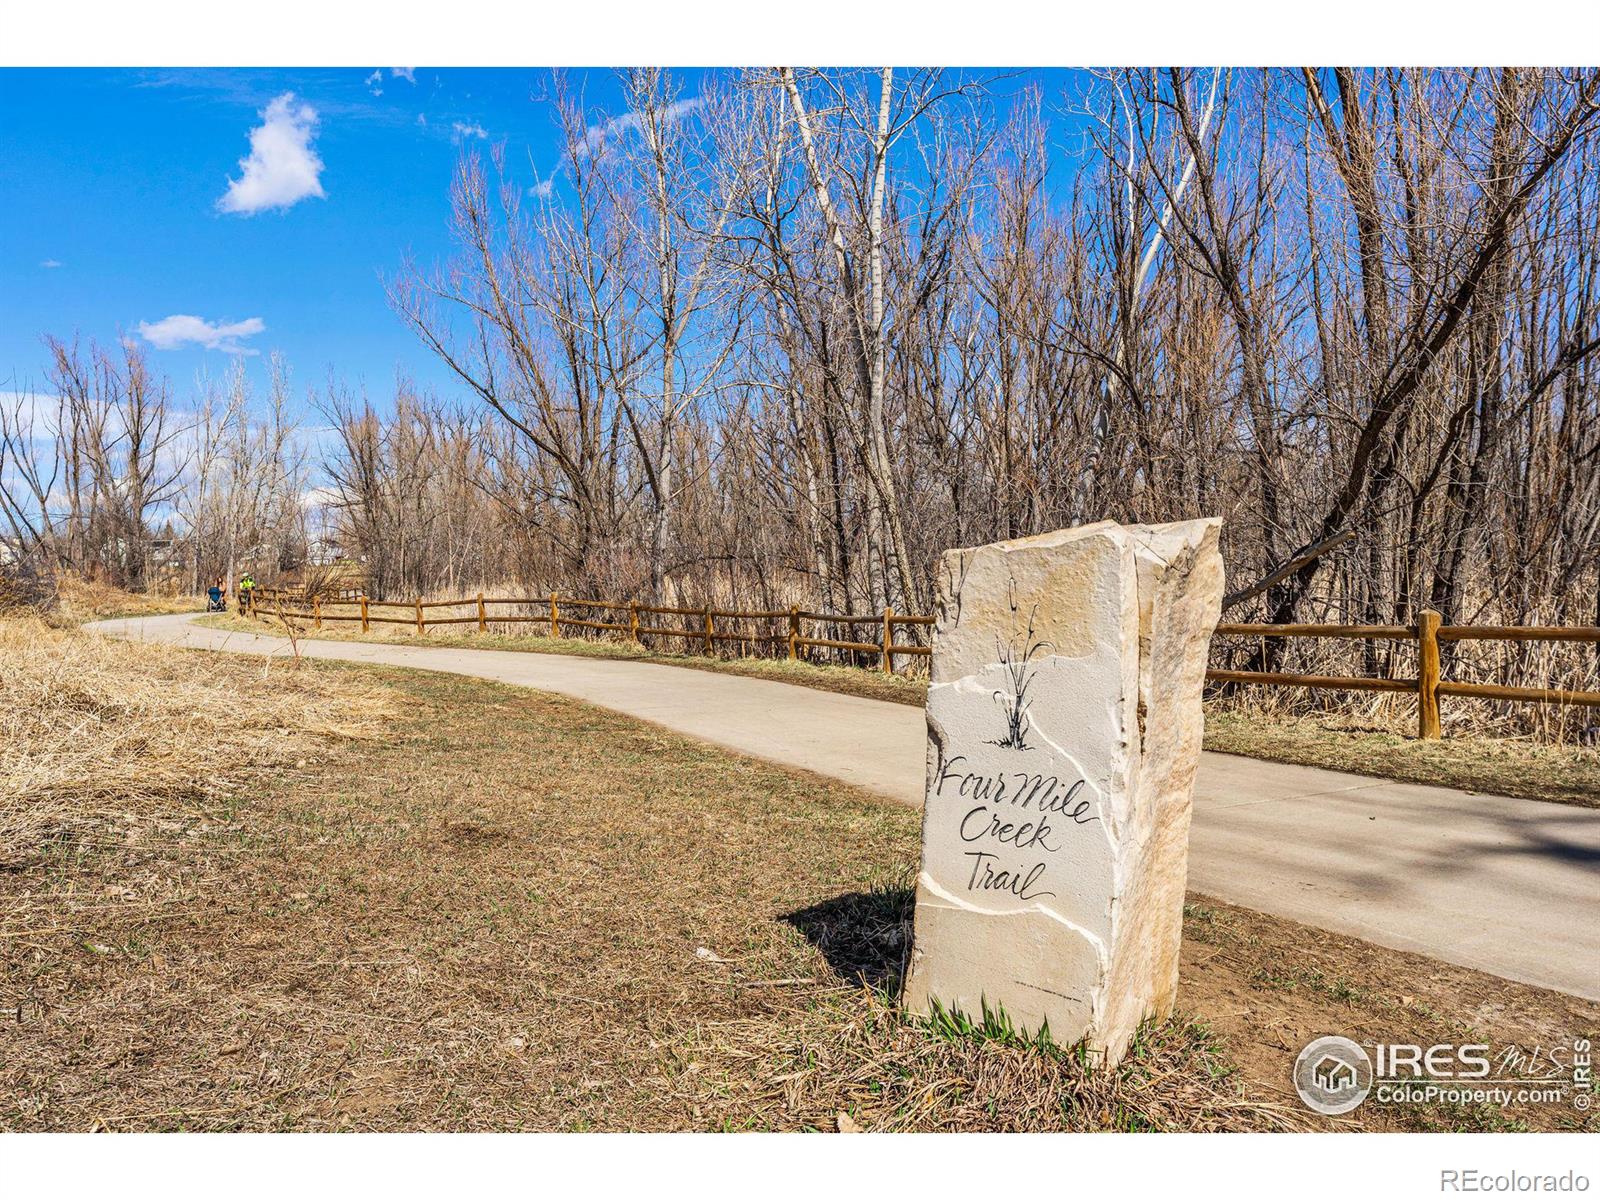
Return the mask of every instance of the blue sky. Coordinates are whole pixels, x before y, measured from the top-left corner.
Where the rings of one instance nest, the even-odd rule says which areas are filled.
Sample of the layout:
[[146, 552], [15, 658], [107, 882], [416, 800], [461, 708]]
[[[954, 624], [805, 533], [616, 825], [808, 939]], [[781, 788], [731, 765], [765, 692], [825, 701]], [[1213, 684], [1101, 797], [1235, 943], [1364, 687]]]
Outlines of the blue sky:
[[[0, 187], [8, 212], [0, 228], [0, 390], [47, 389], [44, 333], [112, 344], [119, 335], [141, 339], [155, 368], [185, 397], [202, 370], [221, 377], [239, 352], [259, 386], [271, 350], [287, 356], [297, 394], [324, 384], [330, 371], [384, 400], [398, 372], [449, 397], [457, 384], [402, 325], [387, 304], [382, 280], [400, 270], [409, 253], [425, 266], [448, 256], [448, 188], [462, 147], [504, 144], [508, 165], [531, 183], [558, 161], [552, 74], [542, 69], [318, 68], [314, 69], [0, 70]], [[567, 83], [599, 116], [622, 112], [620, 80], [612, 70], [566, 71]], [[1029, 71], [996, 78], [997, 94], [1043, 79], [1047, 102], [1059, 101], [1065, 80], [1060, 72]], [[699, 90], [703, 72], [683, 71], [676, 76], [685, 94]]]
[[[150, 360], [183, 395], [201, 368], [221, 376], [237, 348], [258, 352], [246, 361], [259, 382], [272, 349], [286, 354], [298, 392], [323, 383], [330, 368], [383, 397], [399, 369], [449, 395], [449, 379], [389, 310], [381, 280], [399, 270], [409, 252], [426, 265], [448, 254], [448, 187], [462, 145], [506, 144], [508, 164], [532, 178], [532, 163], [547, 172], [557, 153], [549, 72], [524, 70], [367, 68], [274, 70], [0, 70], [0, 187], [8, 212], [0, 228], [0, 391], [45, 384], [43, 333], [111, 343], [146, 326]], [[569, 71], [567, 80], [598, 107], [618, 111], [620, 90], [612, 71]], [[269, 125], [263, 160], [243, 171], [239, 162], [252, 154], [251, 133]], [[285, 92], [296, 98], [265, 119], [262, 114]], [[321, 171], [304, 174], [304, 156], [304, 150], [321, 160]], [[160, 324], [172, 316], [191, 316], [205, 323]], [[311, 135], [297, 151], [297, 130]], [[272, 203], [302, 194], [285, 208]]]

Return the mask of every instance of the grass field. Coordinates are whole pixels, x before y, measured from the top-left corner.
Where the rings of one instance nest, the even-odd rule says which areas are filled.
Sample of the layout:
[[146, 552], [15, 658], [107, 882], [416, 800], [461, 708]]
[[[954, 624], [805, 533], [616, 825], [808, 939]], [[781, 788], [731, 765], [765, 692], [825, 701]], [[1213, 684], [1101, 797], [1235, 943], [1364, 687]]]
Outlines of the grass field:
[[58, 624], [70, 626], [93, 620], [204, 611], [206, 604], [205, 597], [148, 593], [133, 594], [111, 586], [63, 573], [57, 579], [59, 608], [49, 616]]
[[[1457, 736], [1422, 743], [1395, 722], [1355, 713], [1299, 716], [1233, 699], [1207, 707], [1206, 749], [1255, 758], [1342, 770], [1384, 778], [1600, 808], [1600, 746], [1544, 745], [1530, 738]], [[428, 645], [634, 659], [756, 677], [921, 707], [928, 691], [925, 679], [856, 668], [757, 658], [722, 659], [693, 654], [673, 655], [654, 653], [630, 642], [432, 631], [421, 640]], [[311, 635], [322, 639], [410, 644], [418, 640], [413, 633], [383, 629], [368, 634], [329, 625]], [[282, 626], [277, 620], [253, 621], [233, 615], [205, 617], [204, 625], [256, 632]]]
[[[0, 1127], [11, 1129], [1065, 1129], [1568, 1128], [1569, 1111], [1371, 1107], [1334, 1121], [1306, 1112], [1288, 1089], [1287, 1070], [1301, 1044], [1324, 1032], [1434, 1042], [1463, 1034], [1540, 1046], [1600, 1026], [1600, 1007], [1194, 898], [1187, 914], [1179, 1016], [1146, 1031], [1117, 1071], [1088, 1071], [1073, 1052], [940, 1028], [901, 1013], [894, 1001], [908, 938], [918, 814], [843, 786], [714, 750], [656, 728], [556, 697], [451, 676], [305, 662], [274, 681], [306, 702], [272, 714], [273, 738], [190, 781], [129, 799], [61, 790], [52, 826], [12, 845], [0, 889], [0, 1073]], [[349, 728], [317, 724], [315, 698], [334, 700]], [[177, 680], [197, 661], [182, 652], [137, 648], [172, 659]], [[207, 672], [263, 669], [208, 655]]]

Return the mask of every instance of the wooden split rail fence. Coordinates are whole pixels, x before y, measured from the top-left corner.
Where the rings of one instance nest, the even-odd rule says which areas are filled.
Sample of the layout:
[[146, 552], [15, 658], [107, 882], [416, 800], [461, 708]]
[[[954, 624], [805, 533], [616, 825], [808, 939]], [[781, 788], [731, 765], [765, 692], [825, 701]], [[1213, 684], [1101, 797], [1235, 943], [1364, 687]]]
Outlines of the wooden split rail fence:
[[[891, 607], [872, 615], [829, 614], [799, 609], [756, 611], [665, 606], [551, 595], [534, 598], [494, 597], [483, 595], [464, 600], [399, 602], [376, 601], [364, 596], [335, 606], [285, 590], [258, 588], [252, 598], [252, 613], [309, 619], [317, 629], [325, 622], [357, 623], [365, 633], [374, 625], [408, 625], [419, 635], [436, 626], [475, 625], [478, 632], [487, 632], [491, 624], [543, 624], [555, 638], [566, 628], [622, 633], [643, 645], [646, 637], [679, 638], [711, 655], [719, 642], [784, 647], [790, 660], [806, 657], [803, 651], [815, 647], [850, 651], [877, 656], [882, 671], [893, 673], [895, 656], [928, 656], [930, 647], [895, 642], [897, 628], [933, 625], [932, 617], [896, 613]], [[876, 625], [880, 636], [873, 642], [807, 635], [809, 625], [847, 626]], [[772, 632], [736, 632], [716, 623], [732, 620], [751, 621], [782, 627]], [[572, 616], [572, 610], [626, 614], [626, 620], [596, 620]], [[692, 626], [676, 628], [646, 621], [660, 616], [693, 618]], [[470, 615], [432, 616], [431, 610], [475, 608]], [[335, 612], [335, 608], [353, 605], [358, 612]], [[538, 611], [492, 612], [491, 608], [507, 608]], [[405, 617], [382, 614], [396, 609], [407, 612]]]
[[1217, 635], [1232, 635], [1409, 641], [1415, 643], [1418, 668], [1417, 679], [1282, 674], [1277, 672], [1214, 670], [1207, 672], [1207, 681], [1330, 690], [1414, 693], [1418, 699], [1418, 734], [1423, 740], [1441, 737], [1440, 697], [1459, 696], [1503, 701], [1600, 706], [1600, 692], [1453, 682], [1441, 679], [1439, 643], [1489, 640], [1600, 643], [1600, 627], [1572, 626], [1443, 626], [1438, 612], [1425, 609], [1414, 626], [1379, 626], [1296, 624], [1219, 624]]
[[[893, 672], [895, 655], [928, 656], [930, 647], [894, 642], [896, 627], [933, 625], [935, 618], [893, 612], [858, 616], [821, 613], [799, 609], [752, 611], [675, 607], [566, 597], [508, 598], [477, 597], [464, 600], [408, 603], [376, 601], [364, 596], [338, 603], [338, 607], [358, 606], [357, 613], [341, 613], [291, 590], [256, 588], [251, 613], [310, 619], [318, 629], [325, 622], [358, 623], [364, 632], [378, 624], [409, 626], [420, 636], [430, 627], [469, 624], [486, 633], [490, 624], [525, 623], [546, 625], [554, 638], [566, 627], [626, 634], [642, 645], [645, 637], [681, 638], [710, 655], [719, 641], [785, 647], [789, 659], [805, 658], [805, 649], [820, 647], [876, 655], [883, 672]], [[1440, 698], [1458, 696], [1501, 701], [1600, 706], [1600, 692], [1453, 682], [1441, 679], [1439, 643], [1488, 640], [1600, 643], [1600, 627], [1443, 626], [1439, 613], [1425, 609], [1414, 626], [1373, 626], [1322, 624], [1219, 624], [1216, 634], [1280, 638], [1370, 639], [1415, 642], [1418, 667], [1417, 678], [1378, 678], [1225, 670], [1208, 670], [1207, 682], [1342, 691], [1372, 691], [1416, 694], [1418, 700], [1418, 733], [1423, 740], [1441, 737]], [[881, 636], [873, 642], [805, 636], [806, 624], [878, 625]], [[718, 629], [715, 622], [730, 620], [785, 623], [781, 632], [747, 633]], [[640, 617], [671, 616], [695, 618], [693, 628], [677, 628], [645, 624]], [[604, 621], [572, 617], [571, 609], [627, 614], [627, 620]], [[429, 610], [476, 607], [470, 616], [428, 616]], [[539, 612], [490, 613], [490, 606], [537, 607]], [[385, 616], [374, 611], [399, 609], [407, 616]]]

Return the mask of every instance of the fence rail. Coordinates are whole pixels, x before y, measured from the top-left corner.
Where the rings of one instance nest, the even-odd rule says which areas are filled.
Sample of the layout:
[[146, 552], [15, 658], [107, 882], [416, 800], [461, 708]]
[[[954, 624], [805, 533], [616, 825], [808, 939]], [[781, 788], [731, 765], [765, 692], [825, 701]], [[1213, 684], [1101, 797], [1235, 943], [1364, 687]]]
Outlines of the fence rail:
[[[492, 624], [544, 624], [556, 638], [564, 627], [623, 633], [642, 645], [645, 637], [680, 639], [709, 656], [719, 642], [783, 646], [791, 660], [801, 659], [808, 648], [838, 649], [877, 656], [882, 671], [893, 673], [895, 656], [929, 656], [930, 647], [894, 641], [896, 628], [931, 626], [936, 618], [884, 610], [881, 614], [832, 614], [800, 609], [757, 611], [683, 607], [550, 595], [530, 598], [476, 596], [462, 600], [398, 602], [372, 600], [364, 595], [327, 603], [291, 589], [256, 588], [250, 612], [309, 620], [319, 629], [326, 622], [357, 623], [367, 632], [373, 624], [405, 625], [421, 635], [431, 626], [475, 625], [483, 633]], [[1412, 626], [1313, 624], [1218, 624], [1217, 635], [1283, 638], [1317, 638], [1413, 642], [1417, 648], [1417, 678], [1381, 678], [1217, 669], [1206, 672], [1208, 683], [1415, 694], [1418, 699], [1418, 735], [1425, 740], [1441, 738], [1440, 697], [1449, 696], [1503, 701], [1600, 707], [1600, 692], [1457, 682], [1441, 679], [1440, 642], [1485, 640], [1574, 642], [1600, 645], [1600, 626], [1443, 626], [1439, 613], [1425, 609]], [[874, 642], [807, 635], [807, 624], [840, 626], [877, 625], [881, 634]], [[783, 623], [782, 631], [740, 632], [716, 628], [717, 620]], [[627, 623], [570, 616], [572, 609], [627, 613]], [[640, 616], [696, 618], [691, 628], [644, 623]], [[429, 610], [473, 608], [471, 615], [429, 616]], [[404, 609], [407, 617], [372, 615], [374, 609]], [[489, 609], [508, 606], [543, 611], [496, 613]], [[331, 611], [355, 606], [355, 614]]]
[[1286, 674], [1274, 672], [1214, 670], [1207, 672], [1207, 681], [1333, 690], [1415, 693], [1418, 699], [1418, 736], [1424, 740], [1442, 737], [1440, 697], [1455, 696], [1503, 701], [1600, 706], [1600, 692], [1551, 688], [1538, 688], [1446, 681], [1441, 678], [1440, 642], [1479, 640], [1548, 641], [1600, 644], [1600, 627], [1580, 626], [1443, 626], [1438, 612], [1424, 609], [1414, 626], [1305, 625], [1281, 624], [1220, 624], [1215, 631], [1221, 635], [1363, 639], [1409, 641], [1417, 644], [1417, 678], [1382, 679], [1359, 677]]
[[[893, 673], [895, 656], [928, 656], [931, 648], [895, 640], [896, 629], [933, 625], [933, 617], [896, 613], [891, 607], [872, 615], [831, 614], [800, 609], [757, 611], [669, 606], [565, 596], [555, 593], [538, 597], [492, 597], [481, 595], [460, 600], [399, 602], [373, 600], [364, 596], [327, 603], [292, 589], [255, 588], [251, 598], [251, 614], [310, 620], [318, 630], [326, 623], [357, 623], [365, 633], [374, 624], [407, 625], [420, 635], [433, 626], [474, 625], [484, 633], [491, 624], [543, 624], [555, 638], [566, 628], [623, 633], [642, 645], [646, 637], [680, 639], [710, 655], [719, 642], [785, 646], [789, 659], [801, 659], [808, 648], [830, 648], [875, 655], [884, 673]], [[874, 642], [814, 636], [808, 625], [843, 625], [876, 624], [882, 633]], [[735, 631], [717, 627], [717, 621], [748, 621], [782, 623], [782, 631]], [[625, 613], [628, 621], [605, 621], [573, 616], [573, 610]], [[640, 617], [693, 617], [688, 627], [644, 623]], [[431, 610], [474, 608], [472, 615], [431, 616]], [[376, 609], [403, 609], [410, 615], [403, 617], [373, 615]], [[492, 608], [539, 609], [543, 612], [493, 612]], [[355, 612], [336, 611], [354, 606]]]

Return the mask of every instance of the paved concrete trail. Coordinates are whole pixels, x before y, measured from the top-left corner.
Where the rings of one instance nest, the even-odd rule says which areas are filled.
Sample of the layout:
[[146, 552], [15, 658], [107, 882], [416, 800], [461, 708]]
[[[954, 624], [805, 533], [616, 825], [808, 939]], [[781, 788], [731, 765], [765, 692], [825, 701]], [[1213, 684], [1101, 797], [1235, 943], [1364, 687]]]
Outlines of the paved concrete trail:
[[[1600, 810], [1485, 795], [1207, 753], [1199, 774], [1191, 845], [1190, 888], [1239, 905], [1514, 979], [1600, 1001]], [[643, 719], [737, 751], [836, 778], [916, 807], [923, 796], [925, 725], [921, 709], [749, 678], [655, 664], [517, 652], [300, 640], [306, 656], [451, 672], [559, 693]], [[92, 628], [123, 637], [245, 653], [285, 655], [285, 639], [194, 627], [194, 615], [104, 621]]]

